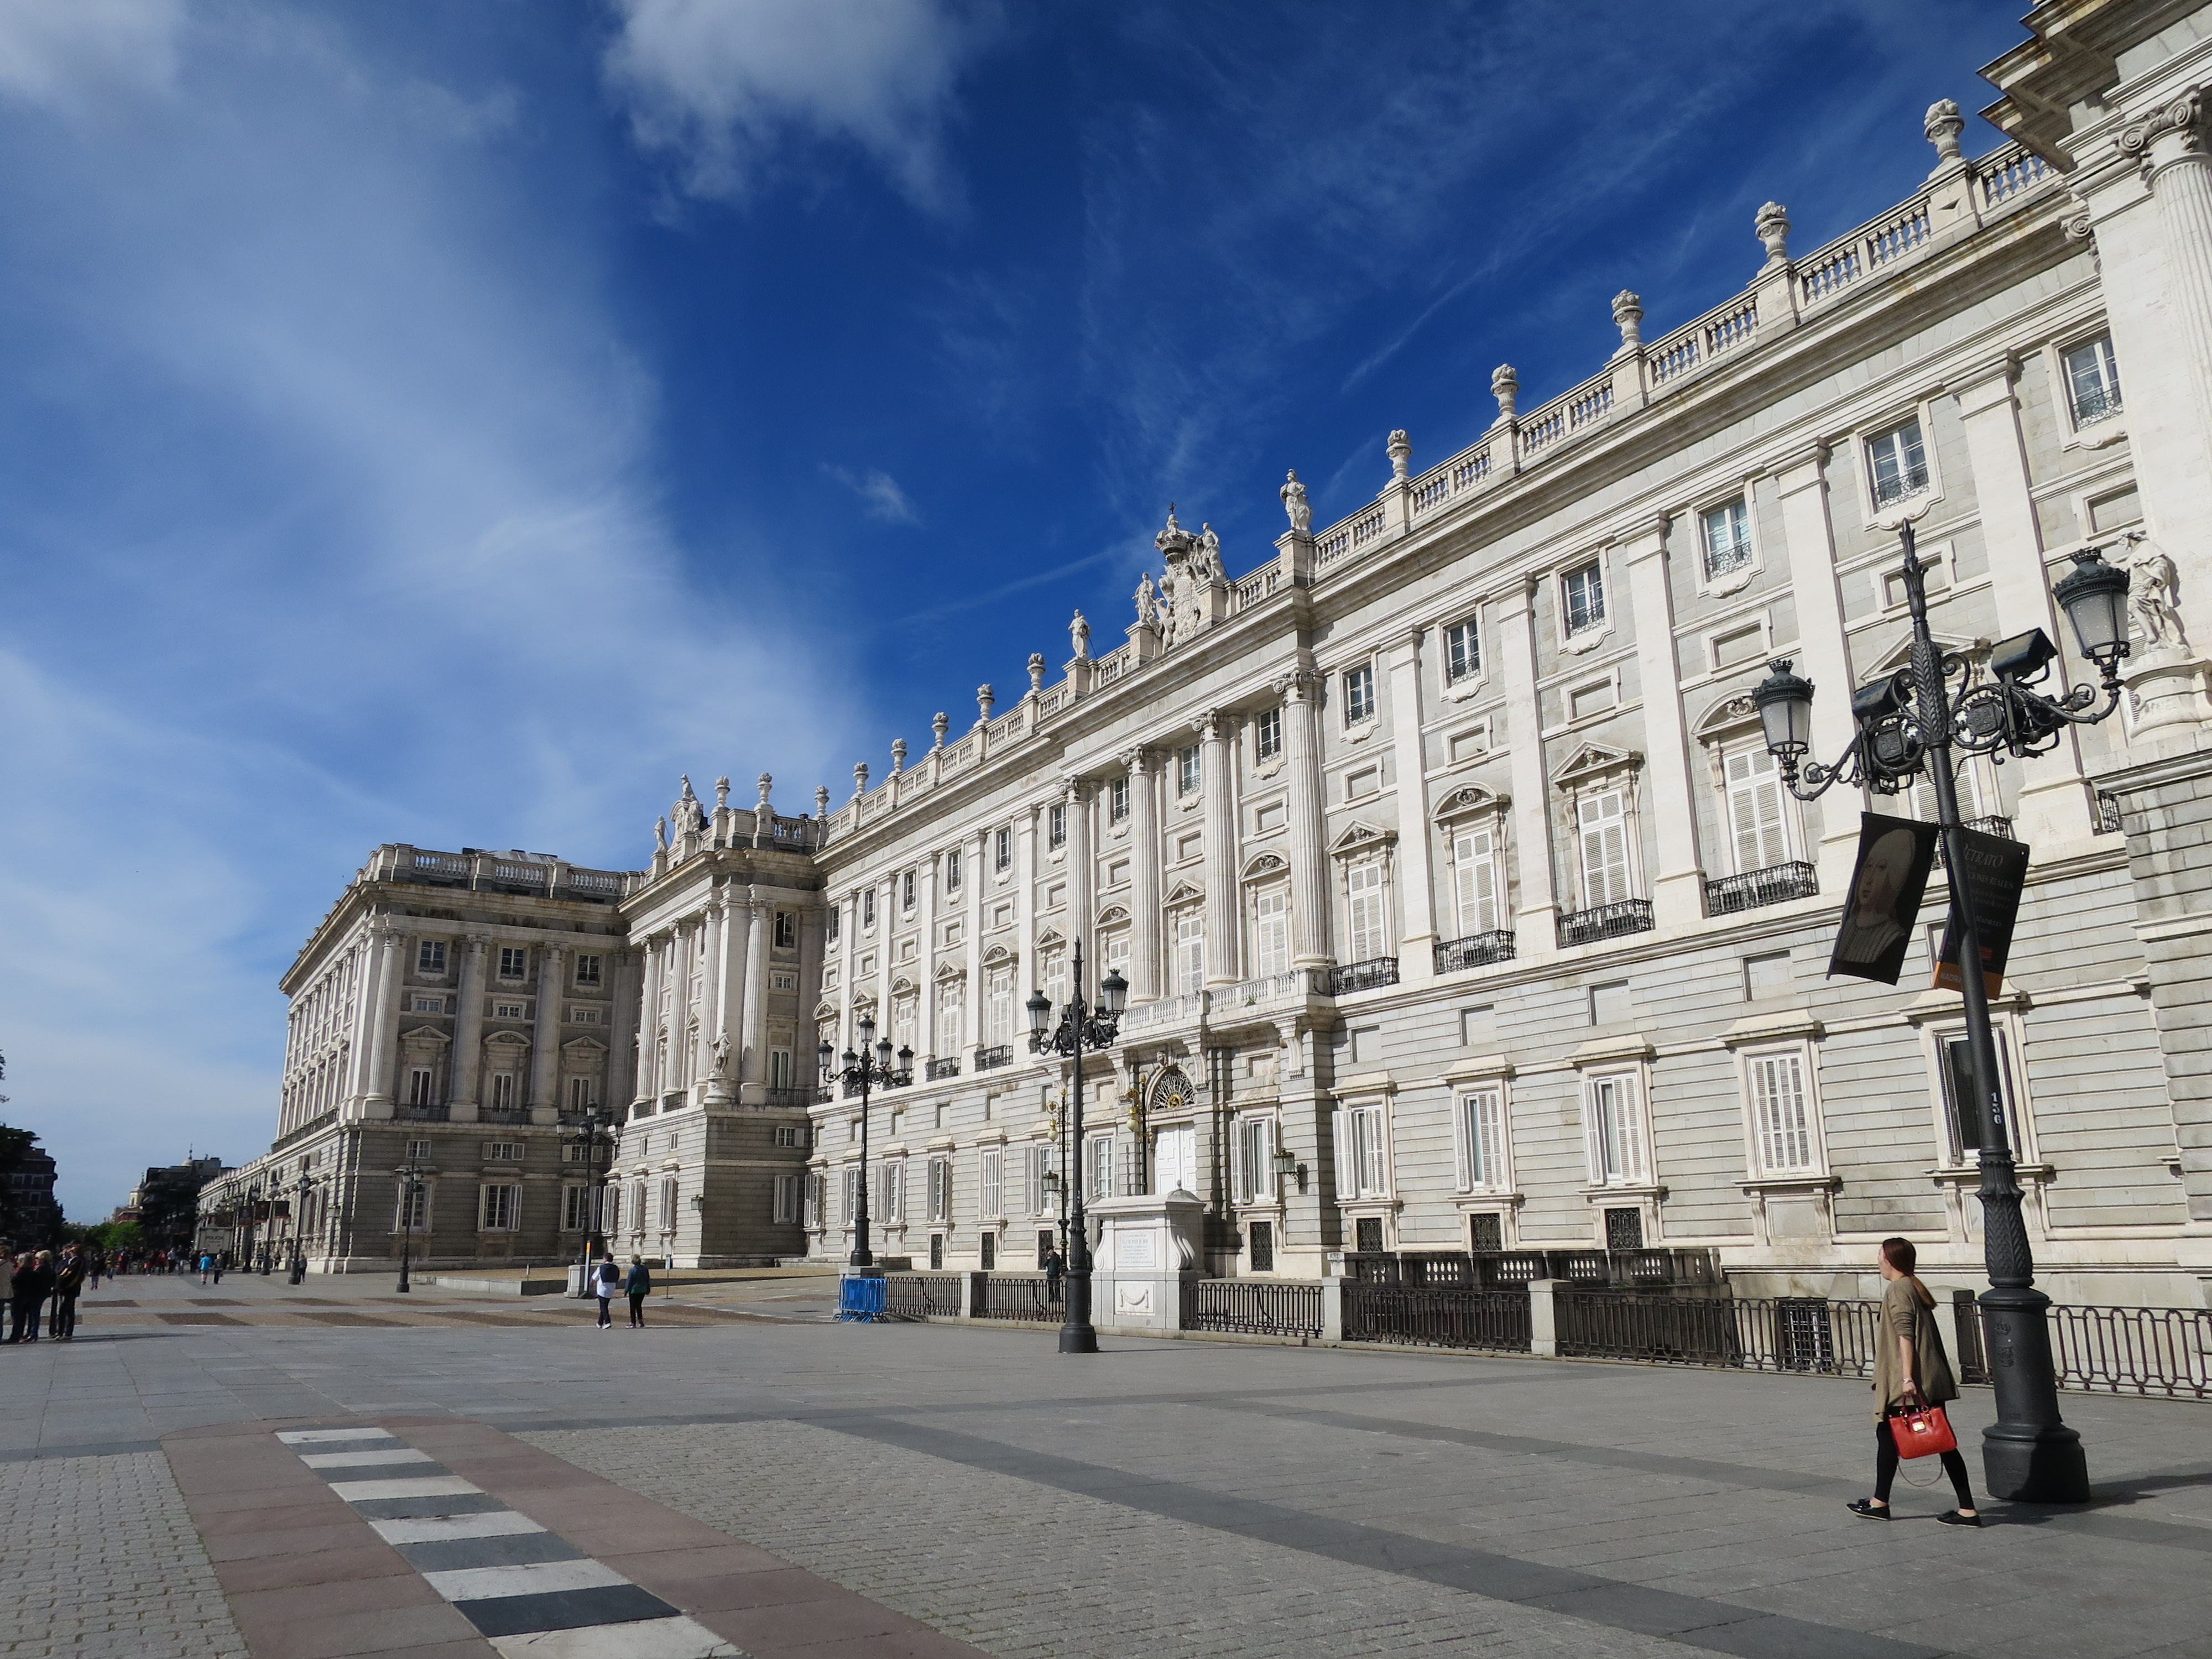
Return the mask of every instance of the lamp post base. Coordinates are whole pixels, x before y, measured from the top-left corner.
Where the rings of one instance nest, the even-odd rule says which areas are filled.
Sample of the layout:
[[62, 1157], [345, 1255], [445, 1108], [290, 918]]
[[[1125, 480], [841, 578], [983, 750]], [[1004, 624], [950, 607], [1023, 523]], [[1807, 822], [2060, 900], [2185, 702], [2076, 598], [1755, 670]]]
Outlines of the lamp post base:
[[2064, 1425], [2020, 1431], [2019, 1426], [2000, 1423], [1984, 1430], [1983, 1440], [1984, 1487], [1992, 1497], [2014, 1502], [2059, 1504], [2087, 1503], [2091, 1497], [2085, 1452], [2077, 1432]]
[[1059, 1352], [1065, 1353], [1096, 1353], [1099, 1352], [1097, 1335], [1094, 1328], [1089, 1326], [1065, 1325], [1059, 1332]]
[[1979, 1300], [1987, 1362], [1996, 1397], [1997, 1420], [1984, 1431], [1984, 1486], [1993, 1497], [2011, 1501], [2041, 1504], [2081, 1504], [2091, 1499], [2085, 1453], [2078, 1433], [2063, 1422], [2059, 1406], [2048, 1317], [2049, 1297], [2031, 1286], [1999, 1286], [1984, 1293]]

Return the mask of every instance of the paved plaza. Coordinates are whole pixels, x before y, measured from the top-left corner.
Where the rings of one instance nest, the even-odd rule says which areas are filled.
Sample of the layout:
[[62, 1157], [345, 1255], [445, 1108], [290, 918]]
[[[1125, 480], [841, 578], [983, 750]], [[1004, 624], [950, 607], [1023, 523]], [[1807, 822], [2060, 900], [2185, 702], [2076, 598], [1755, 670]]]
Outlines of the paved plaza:
[[[422, 1287], [401, 1299], [388, 1279], [127, 1279], [88, 1300], [81, 1339], [0, 1355], [15, 1407], [0, 1425], [0, 1481], [18, 1564], [0, 1627], [0, 1655], [337, 1659], [337, 1656], [753, 1654], [758, 1659], [1384, 1654], [1663, 1656], [1688, 1650], [1775, 1658], [2212, 1654], [2212, 1407], [2070, 1395], [2066, 1408], [2087, 1440], [2099, 1498], [2079, 1510], [1990, 1505], [1981, 1533], [1934, 1526], [1948, 1493], [1899, 1486], [1895, 1523], [1858, 1521], [1843, 1505], [1867, 1490], [1871, 1436], [1862, 1382], [1406, 1352], [1111, 1339], [1095, 1359], [1059, 1356], [1048, 1331], [957, 1325], [844, 1327], [828, 1321], [829, 1282], [787, 1273], [684, 1286], [652, 1304], [646, 1331], [594, 1329], [591, 1304]], [[482, 1594], [540, 1608], [550, 1633], [487, 1629]], [[1989, 1393], [1972, 1389], [1955, 1412], [1963, 1438], [1988, 1419]]]

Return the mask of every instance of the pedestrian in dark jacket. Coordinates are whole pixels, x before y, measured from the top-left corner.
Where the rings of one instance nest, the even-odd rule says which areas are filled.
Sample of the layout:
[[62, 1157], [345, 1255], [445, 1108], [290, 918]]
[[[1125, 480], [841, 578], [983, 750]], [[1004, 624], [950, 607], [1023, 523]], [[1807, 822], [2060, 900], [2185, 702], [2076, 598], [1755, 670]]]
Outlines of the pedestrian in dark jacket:
[[629, 1323], [632, 1328], [642, 1328], [645, 1323], [643, 1310], [645, 1301], [651, 1290], [651, 1279], [649, 1271], [640, 1256], [635, 1255], [625, 1284], [629, 1306]]
[[622, 1270], [611, 1254], [594, 1266], [592, 1288], [598, 1302], [598, 1325], [602, 1329], [611, 1328], [610, 1301], [623, 1281]]
[[11, 1290], [12, 1327], [9, 1342], [35, 1342], [40, 1337], [40, 1312], [42, 1303], [52, 1291], [56, 1278], [50, 1250], [19, 1259]]
[[78, 1297], [83, 1290], [88, 1269], [85, 1259], [74, 1245], [66, 1248], [57, 1268], [52, 1299], [51, 1334], [57, 1340], [73, 1340]]

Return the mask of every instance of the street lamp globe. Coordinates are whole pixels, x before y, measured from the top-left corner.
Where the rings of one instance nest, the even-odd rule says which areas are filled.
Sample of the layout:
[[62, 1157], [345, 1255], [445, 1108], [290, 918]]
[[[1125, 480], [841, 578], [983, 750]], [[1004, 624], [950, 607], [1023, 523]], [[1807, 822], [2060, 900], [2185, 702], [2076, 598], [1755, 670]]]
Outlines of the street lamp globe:
[[864, 1012], [860, 1018], [857, 1027], [860, 1049], [865, 1050], [873, 1044], [876, 1028], [876, 1024], [872, 1012]]
[[1046, 1033], [1052, 1009], [1052, 1004], [1041, 990], [1036, 990], [1024, 1003], [1033, 1038], [1041, 1041]]
[[2074, 627], [2084, 654], [2105, 669], [2129, 653], [2127, 600], [2131, 579], [2128, 570], [2106, 564], [2096, 549], [2075, 554], [2075, 569], [2055, 585], [2053, 593]]
[[1795, 673], [1790, 659], [1775, 659], [1770, 663], [1771, 673], [1754, 690], [1753, 698], [1762, 725], [1766, 747], [1777, 757], [1796, 757], [1809, 750], [1814, 687], [1810, 682]]
[[893, 1056], [893, 1050], [891, 1042], [887, 1036], [878, 1040], [874, 1045], [876, 1063], [880, 1071], [887, 1073], [890, 1071]]
[[828, 1079], [836, 1056], [833, 1046], [828, 1040], [823, 1040], [817, 1047], [817, 1062], [819, 1073], [824, 1080]]
[[1127, 990], [1127, 984], [1117, 969], [1109, 968], [1109, 972], [1102, 981], [1099, 988], [1103, 1011], [1109, 1018], [1118, 1018], [1124, 1008]]

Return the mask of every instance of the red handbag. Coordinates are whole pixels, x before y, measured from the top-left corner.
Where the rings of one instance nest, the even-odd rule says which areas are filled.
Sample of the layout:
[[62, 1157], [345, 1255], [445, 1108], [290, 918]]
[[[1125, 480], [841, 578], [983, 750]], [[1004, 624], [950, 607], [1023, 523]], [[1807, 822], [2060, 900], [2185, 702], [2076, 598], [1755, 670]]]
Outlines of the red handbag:
[[1893, 1437], [1901, 1458], [1910, 1459], [1954, 1451], [1958, 1443], [1943, 1407], [1939, 1405], [1898, 1413], [1891, 1420]]

